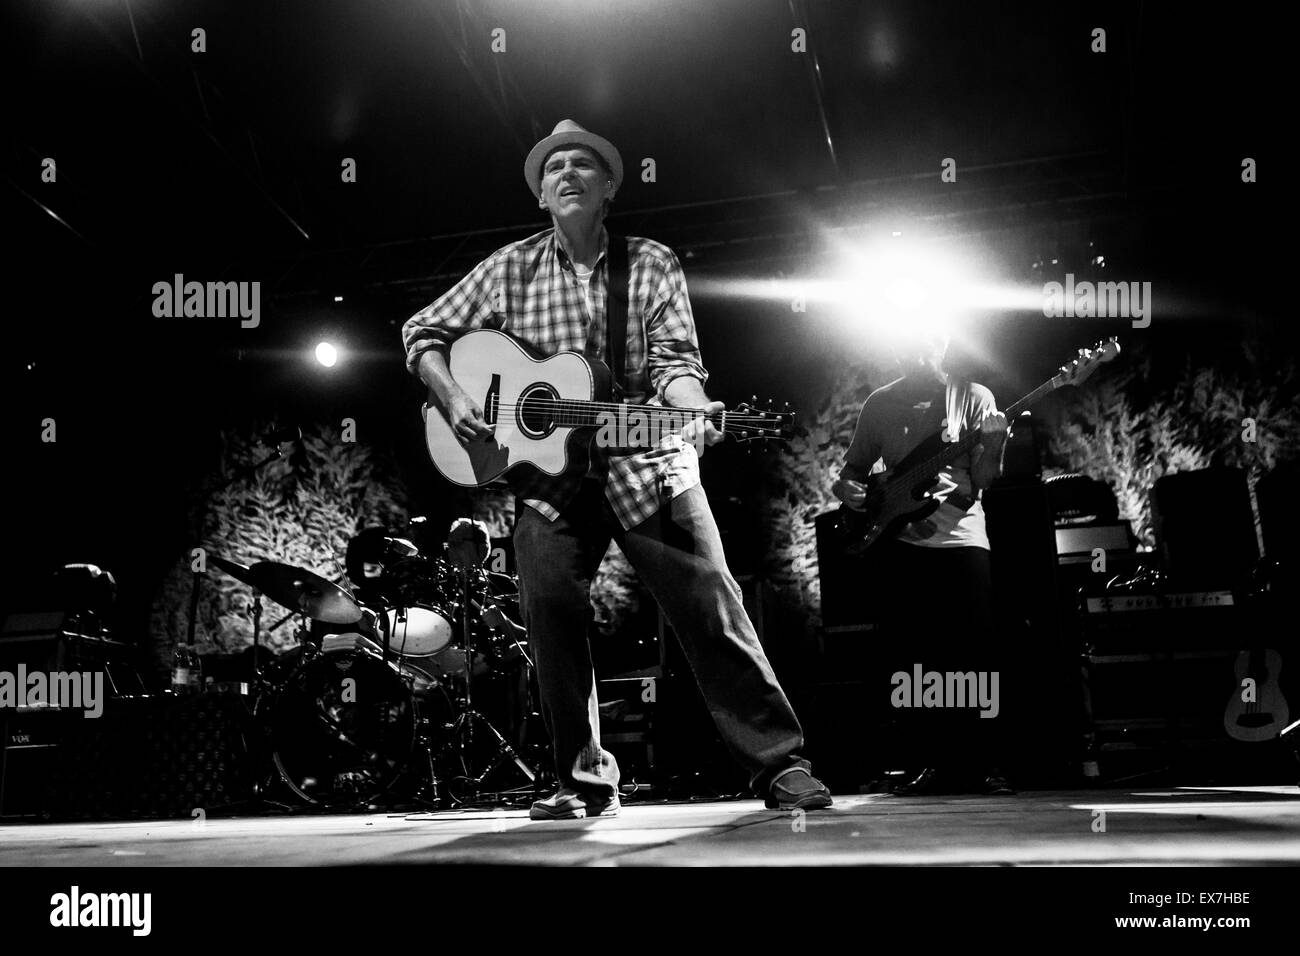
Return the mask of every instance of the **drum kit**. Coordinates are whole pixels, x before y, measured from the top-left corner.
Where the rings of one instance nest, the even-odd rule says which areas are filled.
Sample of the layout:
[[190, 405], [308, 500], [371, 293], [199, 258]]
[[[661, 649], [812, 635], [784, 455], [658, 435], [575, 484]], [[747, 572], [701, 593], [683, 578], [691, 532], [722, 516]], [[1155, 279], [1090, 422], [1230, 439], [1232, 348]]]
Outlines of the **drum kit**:
[[[352, 808], [407, 801], [438, 808], [536, 798], [542, 785], [541, 774], [518, 753], [507, 734], [539, 765], [545, 758], [544, 734], [539, 734], [535, 680], [524, 629], [518, 623], [518, 587], [515, 577], [490, 572], [447, 545], [437, 554], [425, 553], [408, 539], [367, 530], [365, 562], [348, 561], [354, 589], [293, 565], [267, 561], [246, 565], [212, 555], [211, 564], [253, 589], [253, 714], [264, 745], [264, 783], [277, 779], [300, 800], [320, 808]], [[262, 597], [286, 608], [298, 622], [295, 646], [270, 660], [261, 645]], [[476, 697], [489, 701], [505, 735], [476, 706]]]

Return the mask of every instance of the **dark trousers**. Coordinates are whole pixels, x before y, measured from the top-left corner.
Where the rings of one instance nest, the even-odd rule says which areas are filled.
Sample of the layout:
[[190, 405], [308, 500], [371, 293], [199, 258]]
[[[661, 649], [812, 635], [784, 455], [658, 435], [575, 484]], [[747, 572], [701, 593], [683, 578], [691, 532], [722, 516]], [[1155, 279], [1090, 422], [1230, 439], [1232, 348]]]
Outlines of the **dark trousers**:
[[810, 767], [798, 754], [804, 744], [801, 727], [769, 664], [743, 606], [740, 588], [726, 567], [721, 540], [703, 489], [698, 486], [667, 501], [657, 514], [630, 531], [623, 530], [597, 483], [584, 482], [582, 491], [554, 522], [522, 504], [513, 539], [520, 578], [521, 610], [533, 650], [545, 721], [551, 736], [560, 784], [601, 799], [617, 792], [619, 773], [615, 759], [600, 746], [596, 683], [587, 631], [593, 615], [589, 594], [591, 582], [611, 539], [616, 541], [661, 607], [678, 637], [725, 745], [749, 773], [754, 792], [764, 795], [773, 776], [792, 766]]
[[998, 712], [996, 717], [979, 717], [979, 707], [896, 708], [892, 711], [902, 753], [918, 766], [949, 766], [959, 769], [986, 770], [1001, 763], [1005, 755], [1005, 724], [1006, 668], [994, 624], [989, 551], [978, 547], [929, 548], [892, 541], [881, 545], [876, 586], [880, 610], [881, 635], [890, 671], [913, 674], [918, 663], [924, 672], [998, 674]]

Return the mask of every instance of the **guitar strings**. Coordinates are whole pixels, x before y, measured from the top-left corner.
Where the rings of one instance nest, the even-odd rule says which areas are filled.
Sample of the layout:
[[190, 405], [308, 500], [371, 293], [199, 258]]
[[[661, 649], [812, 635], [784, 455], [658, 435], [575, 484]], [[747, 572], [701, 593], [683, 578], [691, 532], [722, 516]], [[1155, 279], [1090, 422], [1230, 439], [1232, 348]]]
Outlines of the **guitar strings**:
[[[896, 495], [912, 495], [915, 480], [908, 477], [942, 467], [947, 457], [957, 458], [971, 450], [978, 440], [981, 431], [977, 428], [972, 430], [958, 441], [951, 444], [945, 449], [910, 467], [908, 471], [896, 476], [885, 485], [874, 491], [879, 497], [887, 501]], [[1008, 407], [1004, 413], [1010, 420], [1022, 409], [1037, 400], [1041, 393], [1045, 394], [1053, 389], [1053, 380], [1048, 380], [1028, 394]]]
[[521, 409], [525, 412], [568, 412], [570, 417], [575, 416], [592, 419], [581, 424], [600, 424], [594, 418], [603, 411], [615, 412], [619, 409], [634, 409], [659, 418], [669, 417], [682, 418], [688, 421], [703, 418], [719, 422], [725, 414], [728, 425], [735, 424], [750, 427], [772, 427], [778, 424], [777, 419], [770, 415], [721, 411], [707, 413], [697, 409], [684, 409], [661, 406], [629, 405], [613, 404], [603, 408], [595, 408], [578, 400], [529, 399], [523, 402], [503, 402], [492, 405], [498, 412]]
[[781, 413], [769, 412], [737, 412], [724, 410], [713, 412], [706, 412], [701, 409], [694, 409], [669, 406], [645, 405], [633, 405], [622, 403], [595, 403], [584, 400], [531, 398], [518, 402], [505, 402], [493, 403], [500, 408], [514, 408], [534, 405], [580, 411], [617, 411], [621, 409], [634, 409], [667, 414], [692, 415], [699, 417], [720, 416], [725, 413], [728, 417], [771, 418], [781, 417]]

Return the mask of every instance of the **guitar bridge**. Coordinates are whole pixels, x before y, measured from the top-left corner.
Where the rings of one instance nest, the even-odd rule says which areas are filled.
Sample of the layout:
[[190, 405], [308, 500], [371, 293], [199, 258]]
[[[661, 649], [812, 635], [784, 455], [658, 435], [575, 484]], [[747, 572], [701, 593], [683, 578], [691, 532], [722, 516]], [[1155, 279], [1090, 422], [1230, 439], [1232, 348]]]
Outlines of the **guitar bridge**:
[[499, 410], [500, 374], [493, 374], [482, 404], [485, 423], [493, 426], [497, 425]]

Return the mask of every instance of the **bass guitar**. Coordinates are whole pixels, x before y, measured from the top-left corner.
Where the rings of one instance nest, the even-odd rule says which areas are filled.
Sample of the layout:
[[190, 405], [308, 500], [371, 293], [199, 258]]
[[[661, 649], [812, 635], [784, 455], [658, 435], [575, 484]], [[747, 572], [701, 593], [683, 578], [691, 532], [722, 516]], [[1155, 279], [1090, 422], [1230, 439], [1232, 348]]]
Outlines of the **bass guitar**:
[[[880, 540], [893, 537], [911, 523], [925, 519], [943, 503], [930, 493], [940, 472], [971, 450], [980, 441], [981, 433], [977, 427], [957, 441], [946, 441], [944, 430], [927, 438], [892, 468], [869, 476], [865, 500], [859, 508], [841, 505], [837, 518], [837, 526], [847, 554], [860, 556]], [[1101, 364], [1111, 360], [1121, 352], [1117, 339], [1113, 338], [1081, 351], [1073, 362], [1060, 367], [1057, 374], [1007, 408], [1005, 414], [1009, 420], [1052, 391], [1067, 385], [1079, 385]]]

